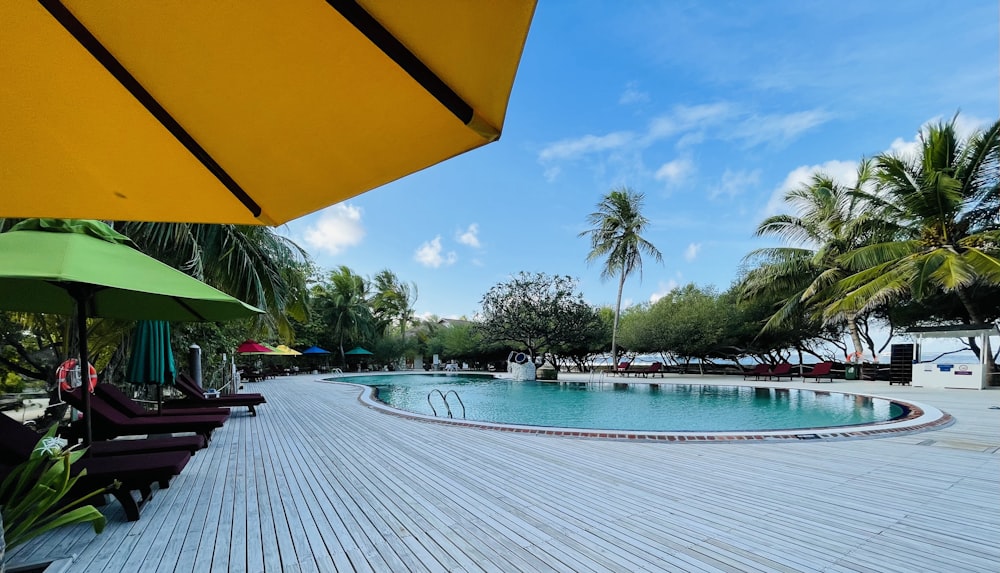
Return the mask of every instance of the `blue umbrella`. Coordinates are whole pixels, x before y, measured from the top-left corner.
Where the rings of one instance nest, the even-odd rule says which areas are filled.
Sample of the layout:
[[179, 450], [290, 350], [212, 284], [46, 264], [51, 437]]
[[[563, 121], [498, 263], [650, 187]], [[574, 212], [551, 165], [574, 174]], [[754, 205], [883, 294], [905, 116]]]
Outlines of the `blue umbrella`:
[[317, 346], [312, 346], [300, 352], [303, 354], [331, 354], [331, 352], [321, 348]]
[[162, 388], [164, 384], [173, 384], [176, 374], [176, 367], [170, 343], [170, 323], [165, 321], [144, 320], [138, 322], [133, 337], [133, 347], [126, 373], [126, 380], [134, 384], [156, 384], [158, 388], [158, 413], [161, 413], [162, 403]]

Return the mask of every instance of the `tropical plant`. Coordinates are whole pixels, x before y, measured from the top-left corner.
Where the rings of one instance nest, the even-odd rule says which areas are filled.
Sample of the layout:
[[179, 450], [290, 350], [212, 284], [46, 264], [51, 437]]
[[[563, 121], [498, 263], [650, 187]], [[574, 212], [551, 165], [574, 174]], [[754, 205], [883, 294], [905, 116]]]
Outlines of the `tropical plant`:
[[373, 315], [387, 322], [398, 322], [401, 336], [405, 332], [406, 328], [412, 321], [414, 314], [414, 305], [417, 299], [418, 291], [415, 283], [403, 283], [390, 269], [384, 269], [376, 274], [373, 278], [373, 284], [374, 294], [372, 298]]
[[348, 267], [342, 265], [330, 273], [328, 283], [315, 286], [313, 290], [316, 310], [321, 320], [325, 322], [339, 350], [342, 364], [346, 364], [345, 343], [360, 344], [374, 339], [377, 330], [375, 318], [370, 303], [370, 284], [366, 278], [355, 273]]
[[[966, 314], [964, 322], [981, 323], [996, 309], [983, 309], [971, 295], [976, 286], [1000, 286], [1000, 125], [999, 121], [962, 139], [956, 131], [956, 117], [949, 122], [926, 126], [919, 134], [919, 148], [916, 154], [884, 154], [876, 157], [878, 192], [867, 197], [881, 219], [898, 223], [901, 232], [893, 239], [860, 246], [842, 255], [839, 262], [854, 273], [837, 284], [842, 294], [826, 313], [861, 312], [910, 298], [921, 302], [941, 293], [952, 293], [958, 297]], [[997, 306], [996, 300], [984, 301], [980, 303]]]
[[618, 277], [618, 286], [612, 330], [611, 352], [613, 364], [617, 364], [617, 338], [621, 309], [621, 302], [625, 281], [636, 270], [642, 277], [642, 253], [646, 254], [661, 262], [662, 256], [655, 246], [641, 236], [650, 221], [641, 213], [645, 196], [626, 187], [612, 189], [598, 204], [596, 211], [587, 216], [587, 221], [593, 227], [583, 232], [579, 236], [589, 238], [591, 247], [586, 262], [602, 261], [601, 277], [605, 280], [612, 277]]
[[834, 287], [839, 281], [853, 273], [841, 262], [841, 255], [893, 232], [893, 226], [882, 219], [872, 217], [864, 200], [864, 190], [872, 182], [872, 160], [860, 161], [854, 186], [842, 185], [824, 173], [814, 174], [809, 182], [786, 193], [784, 201], [795, 210], [795, 214], [779, 214], [767, 218], [757, 227], [757, 236], [773, 236], [783, 239], [789, 246], [758, 249], [747, 255], [745, 261], [755, 266], [746, 274], [741, 285], [742, 300], [755, 298], [780, 299], [779, 306], [763, 327], [761, 331], [775, 330], [799, 320], [803, 312], [825, 317], [827, 323], [844, 321], [856, 353], [862, 353], [863, 347], [858, 324], [867, 320], [867, 312], [875, 308], [859, 310], [849, 307], [833, 306], [839, 293]]
[[52, 529], [72, 524], [91, 523], [96, 534], [104, 530], [106, 519], [93, 505], [82, 505], [86, 500], [119, 486], [117, 482], [108, 487], [86, 493], [74, 500], [65, 499], [81, 477], [85, 474], [85, 470], [74, 476], [70, 466], [84, 455], [85, 449], [64, 449], [64, 442], [53, 436], [57, 429], [54, 425], [39, 442], [27, 461], [15, 467], [0, 486], [0, 514], [2, 518], [4, 542], [8, 550]]

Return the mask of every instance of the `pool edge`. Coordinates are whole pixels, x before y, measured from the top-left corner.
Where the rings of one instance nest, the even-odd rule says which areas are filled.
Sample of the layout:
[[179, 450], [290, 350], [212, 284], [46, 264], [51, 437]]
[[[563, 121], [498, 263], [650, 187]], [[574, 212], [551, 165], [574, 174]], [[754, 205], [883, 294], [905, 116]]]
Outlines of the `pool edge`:
[[888, 400], [907, 408], [908, 414], [898, 419], [861, 425], [783, 430], [753, 431], [744, 432], [736, 431], [639, 431], [605, 430], [518, 425], [435, 417], [394, 408], [374, 398], [375, 388], [366, 385], [323, 378], [321, 382], [351, 386], [359, 389], [358, 402], [371, 409], [401, 418], [442, 425], [532, 435], [595, 439], [684, 443], [797, 442], [822, 440], [826, 441], [881, 438], [906, 435], [941, 429], [951, 425], [956, 421], [950, 414], [932, 406], [872, 394], [844, 393], [859, 396]]

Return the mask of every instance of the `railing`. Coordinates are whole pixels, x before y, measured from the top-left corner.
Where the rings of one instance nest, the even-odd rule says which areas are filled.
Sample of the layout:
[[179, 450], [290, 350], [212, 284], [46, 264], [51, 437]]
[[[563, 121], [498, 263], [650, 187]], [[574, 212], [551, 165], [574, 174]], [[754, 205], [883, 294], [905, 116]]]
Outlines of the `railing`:
[[441, 397], [446, 409], [446, 414], [448, 418], [454, 418], [448, 399], [448, 395], [454, 395], [455, 399], [457, 399], [462, 408], [462, 419], [465, 419], [466, 415], [466, 410], [463, 402], [455, 390], [449, 390], [443, 394], [440, 389], [433, 389], [428, 393], [427, 398], [428, 403], [435, 417], [438, 416], [436, 409], [433, 404], [431, 398], [434, 393], [436, 393]]

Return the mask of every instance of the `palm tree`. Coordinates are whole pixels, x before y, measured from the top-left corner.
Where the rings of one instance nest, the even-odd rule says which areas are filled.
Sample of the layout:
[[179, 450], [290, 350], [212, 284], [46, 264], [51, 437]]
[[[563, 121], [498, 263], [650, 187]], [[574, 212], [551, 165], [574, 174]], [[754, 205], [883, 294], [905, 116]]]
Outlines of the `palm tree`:
[[360, 343], [372, 337], [375, 329], [375, 321], [369, 301], [369, 282], [363, 277], [356, 274], [349, 268], [343, 265], [330, 274], [330, 284], [316, 287], [315, 293], [322, 300], [323, 316], [338, 344], [342, 362], [346, 364], [345, 341]]
[[618, 287], [612, 332], [612, 363], [617, 366], [617, 333], [621, 310], [621, 299], [626, 278], [637, 270], [642, 275], [642, 254], [645, 253], [662, 263], [662, 255], [653, 244], [641, 236], [649, 222], [641, 212], [645, 196], [626, 187], [612, 189], [598, 204], [597, 211], [588, 215], [587, 219], [592, 228], [579, 234], [590, 238], [591, 249], [587, 257], [588, 263], [603, 260], [601, 276], [605, 280], [612, 277], [618, 277]]
[[[756, 235], [777, 237], [794, 246], [757, 249], [746, 256], [745, 260], [761, 263], [745, 275], [740, 287], [741, 299], [760, 298], [781, 300], [779, 308], [763, 326], [762, 332], [772, 331], [790, 323], [803, 312], [823, 313], [837, 293], [832, 287], [852, 273], [839, 262], [841, 255], [891, 231], [883, 221], [870, 217], [865, 208], [864, 191], [872, 180], [872, 160], [862, 160], [858, 166], [855, 186], [849, 187], [840, 184], [827, 174], [815, 173], [809, 182], [789, 191], [783, 200], [795, 209], [796, 215], [781, 214], [768, 217], [757, 228]], [[863, 348], [857, 324], [864, 319], [864, 314], [847, 307], [839, 312], [828, 312], [825, 317], [828, 322], [844, 320], [855, 351], [859, 356]]]
[[411, 321], [414, 314], [413, 306], [417, 299], [417, 287], [415, 283], [403, 283], [390, 269], [384, 269], [376, 274], [373, 279], [374, 295], [372, 303], [376, 315], [384, 316], [387, 321], [398, 321], [401, 337], [405, 332], [406, 327]]
[[233, 225], [166, 223], [117, 222], [115, 228], [132, 239], [143, 252], [158, 259], [267, 312], [261, 319], [259, 329], [275, 331], [282, 340], [290, 340], [292, 335], [290, 319], [305, 320], [308, 296], [306, 281], [308, 272], [308, 255], [291, 240], [276, 234], [270, 227]]
[[1000, 129], [999, 121], [963, 140], [956, 134], [954, 117], [951, 122], [928, 126], [921, 131], [919, 152], [912, 156], [885, 154], [875, 160], [880, 192], [871, 197], [872, 204], [879, 208], [878, 215], [885, 220], [898, 222], [901, 232], [895, 238], [854, 249], [841, 257], [841, 263], [856, 273], [843, 279], [837, 286], [844, 294], [827, 312], [861, 311], [910, 298], [921, 301], [942, 293], [953, 293], [961, 301], [970, 323], [982, 323], [983, 316], [970, 294], [977, 285], [1000, 286]]

